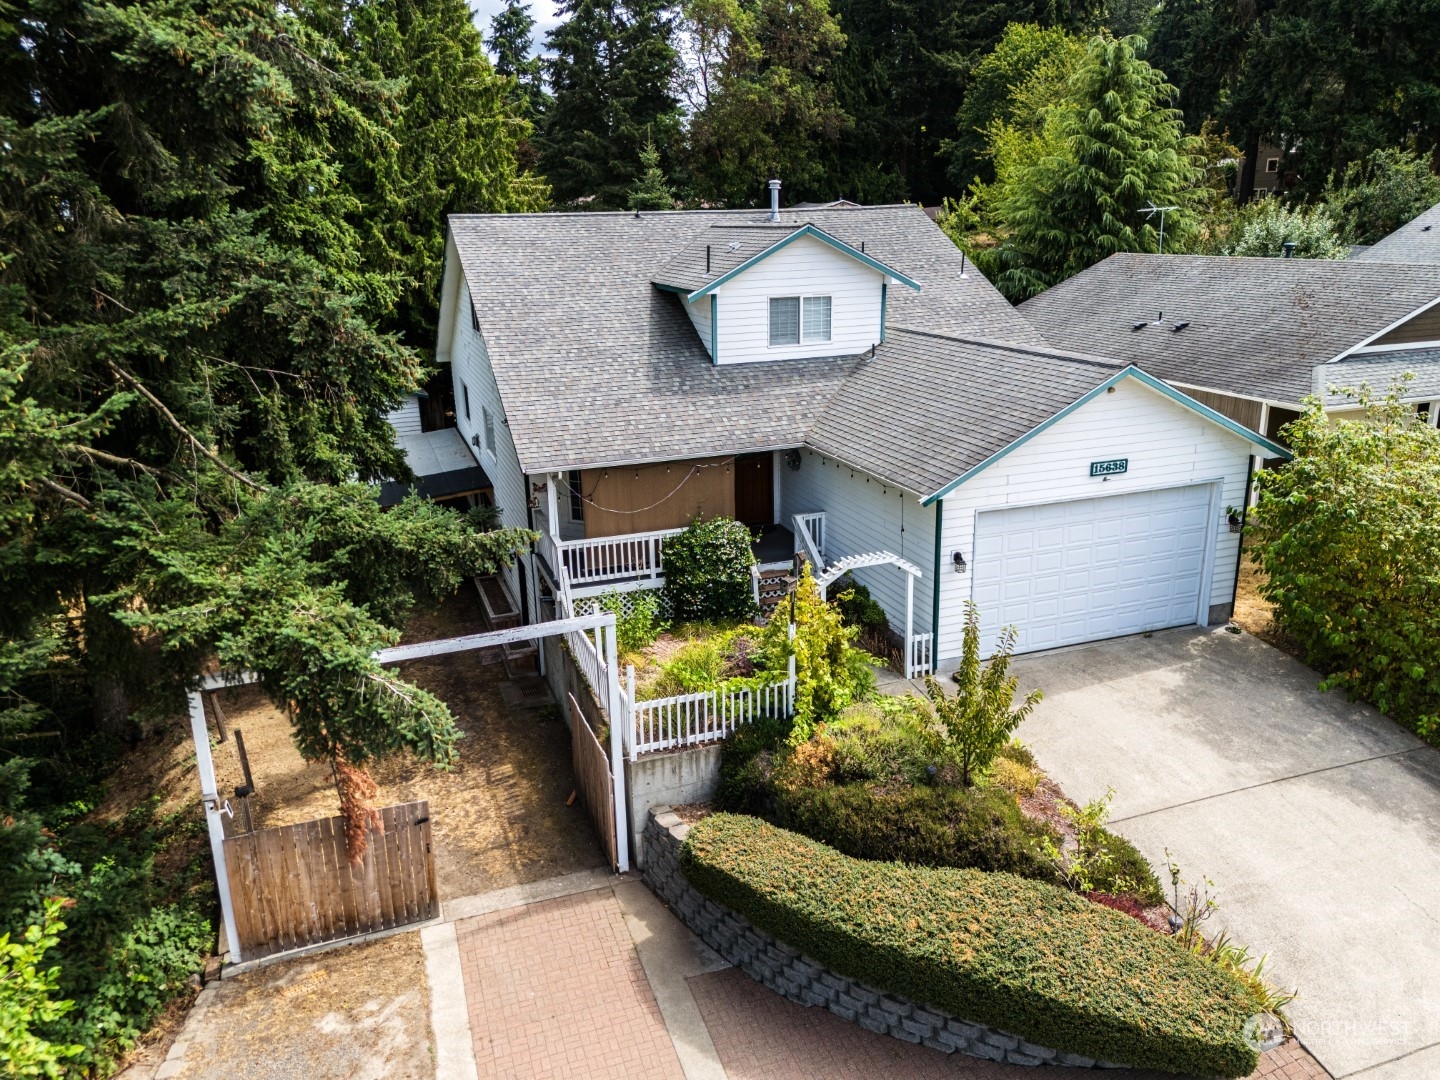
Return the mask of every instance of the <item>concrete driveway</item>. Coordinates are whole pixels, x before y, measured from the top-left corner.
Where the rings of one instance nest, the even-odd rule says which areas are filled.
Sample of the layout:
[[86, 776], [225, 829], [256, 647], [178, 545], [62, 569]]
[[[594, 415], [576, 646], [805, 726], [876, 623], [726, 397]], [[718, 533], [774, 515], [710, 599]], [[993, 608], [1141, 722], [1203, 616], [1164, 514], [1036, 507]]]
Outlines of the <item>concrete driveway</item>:
[[1269, 973], [1302, 996], [1288, 1009], [1300, 1040], [1335, 1077], [1363, 1076], [1368, 1080], [1440, 1077], [1440, 754], [1363, 704], [1317, 691], [1314, 672], [1249, 635], [1186, 629], [1021, 657], [1013, 664], [1024, 690], [1039, 686], [1046, 698], [1018, 732], [1072, 797], [1082, 802], [1115, 789], [1111, 823], [1163, 869], [1167, 847], [1189, 881], [1210, 878], [1221, 906], [1210, 927], [1226, 927], [1253, 951], [1270, 953]]

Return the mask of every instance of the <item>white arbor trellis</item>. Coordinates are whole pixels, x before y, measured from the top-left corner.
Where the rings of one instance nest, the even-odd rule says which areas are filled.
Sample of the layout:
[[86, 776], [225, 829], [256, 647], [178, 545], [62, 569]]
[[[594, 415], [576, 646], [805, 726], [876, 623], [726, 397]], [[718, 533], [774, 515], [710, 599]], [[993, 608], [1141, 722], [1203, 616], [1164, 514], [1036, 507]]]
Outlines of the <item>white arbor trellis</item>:
[[828, 586], [850, 571], [871, 566], [894, 565], [906, 574], [906, 606], [904, 636], [904, 665], [906, 678], [914, 678], [929, 671], [929, 643], [932, 639], [931, 635], [915, 636], [913, 632], [914, 602], [914, 584], [922, 575], [922, 571], [912, 563], [889, 551], [879, 551], [842, 557], [825, 567], [815, 578], [822, 600], [826, 598]]

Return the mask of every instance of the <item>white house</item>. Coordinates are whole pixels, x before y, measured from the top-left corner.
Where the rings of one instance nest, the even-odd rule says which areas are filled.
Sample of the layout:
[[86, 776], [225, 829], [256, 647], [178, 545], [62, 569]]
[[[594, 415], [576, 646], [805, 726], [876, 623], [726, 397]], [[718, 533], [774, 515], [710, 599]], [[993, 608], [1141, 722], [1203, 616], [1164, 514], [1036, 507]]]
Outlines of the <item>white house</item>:
[[806, 553], [827, 582], [848, 568], [870, 588], [903, 640], [908, 671], [927, 671], [958, 655], [966, 600], [977, 603], [987, 635], [1014, 624], [1022, 651], [1229, 618], [1235, 587], [1239, 544], [1230, 522], [1256, 458], [1285, 456], [1283, 448], [1135, 366], [1056, 350], [972, 268], [918, 207], [840, 205], [799, 210], [453, 216], [450, 223], [437, 355], [453, 372], [459, 433], [486, 471], [505, 524], [535, 528], [543, 538], [507, 579], [529, 619], [541, 618], [559, 594], [575, 605], [608, 589], [656, 588], [663, 580], [660, 540], [698, 516], [730, 515], [754, 528], [761, 568], [788, 568], [796, 551]]

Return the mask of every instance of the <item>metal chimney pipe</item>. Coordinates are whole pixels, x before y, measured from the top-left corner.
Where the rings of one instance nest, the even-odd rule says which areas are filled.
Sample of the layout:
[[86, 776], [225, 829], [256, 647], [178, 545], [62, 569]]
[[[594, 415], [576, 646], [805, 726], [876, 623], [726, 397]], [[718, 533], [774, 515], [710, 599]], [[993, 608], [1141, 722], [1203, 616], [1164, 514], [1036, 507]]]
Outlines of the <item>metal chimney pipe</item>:
[[770, 194], [770, 209], [769, 220], [776, 222], [780, 222], [780, 204], [779, 202], [781, 183], [780, 179], [772, 179], [768, 181], [768, 186]]
[[1297, 243], [1293, 241], [1287, 241], [1282, 243], [1283, 257], [1287, 259], [1292, 258], [1297, 247]]

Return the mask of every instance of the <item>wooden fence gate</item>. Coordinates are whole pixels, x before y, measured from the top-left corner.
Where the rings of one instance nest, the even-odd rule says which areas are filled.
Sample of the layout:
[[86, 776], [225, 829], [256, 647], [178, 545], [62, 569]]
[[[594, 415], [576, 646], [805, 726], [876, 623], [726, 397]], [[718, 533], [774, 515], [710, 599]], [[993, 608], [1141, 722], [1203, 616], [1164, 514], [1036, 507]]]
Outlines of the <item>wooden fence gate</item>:
[[614, 811], [614, 789], [609, 758], [590, 727], [573, 694], [568, 694], [568, 703], [571, 719], [572, 765], [579, 793], [604, 848], [612, 870], [617, 869], [617, 832]]
[[347, 861], [343, 818], [337, 816], [225, 837], [224, 857], [233, 896], [239, 951], [245, 960], [434, 919], [440, 912], [431, 842], [428, 802], [424, 800], [380, 809], [383, 832], [372, 827], [364, 860], [358, 867]]

